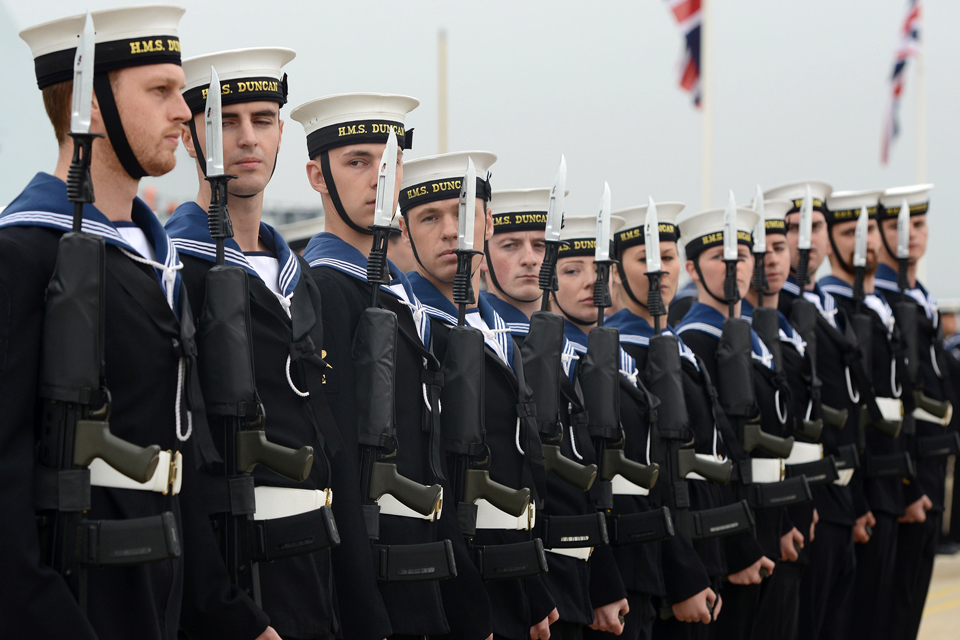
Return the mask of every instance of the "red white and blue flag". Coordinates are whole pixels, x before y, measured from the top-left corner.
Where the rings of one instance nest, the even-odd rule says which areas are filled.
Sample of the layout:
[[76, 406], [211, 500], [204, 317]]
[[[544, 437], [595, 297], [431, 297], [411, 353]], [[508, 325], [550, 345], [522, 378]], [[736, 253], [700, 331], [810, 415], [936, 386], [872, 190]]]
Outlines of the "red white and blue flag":
[[701, 98], [700, 87], [701, 8], [701, 0], [664, 0], [676, 20], [685, 40], [684, 56], [680, 66], [680, 86], [685, 90], [691, 92], [695, 104], [699, 107]]
[[903, 91], [905, 71], [907, 60], [920, 53], [920, 32], [921, 4], [920, 0], [908, 0], [905, 17], [901, 28], [899, 44], [891, 78], [891, 104], [884, 125], [882, 145], [882, 163], [887, 165], [890, 147], [899, 134], [899, 111], [900, 99]]

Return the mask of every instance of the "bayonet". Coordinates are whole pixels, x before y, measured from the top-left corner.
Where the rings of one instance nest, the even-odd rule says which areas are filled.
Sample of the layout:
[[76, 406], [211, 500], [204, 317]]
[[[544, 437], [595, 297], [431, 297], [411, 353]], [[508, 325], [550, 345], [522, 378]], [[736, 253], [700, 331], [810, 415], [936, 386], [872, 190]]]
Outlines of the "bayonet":
[[222, 128], [222, 115], [220, 82], [215, 68], [211, 65], [211, 78], [206, 100], [205, 115], [206, 150], [206, 176], [211, 177], [222, 176], [224, 172]]
[[71, 129], [70, 134], [74, 141], [74, 150], [67, 180], [67, 196], [69, 201], [74, 203], [74, 210], [72, 232], [82, 232], [82, 212], [84, 203], [93, 203], [95, 199], [90, 167], [93, 139], [103, 135], [90, 133], [95, 55], [95, 32], [91, 14], [87, 12], [83, 30], [80, 35], [74, 61], [71, 118]]
[[660, 252], [660, 240], [658, 214], [655, 202], [648, 195], [648, 205], [646, 213], [644, 228], [644, 238], [646, 254], [647, 277], [649, 286], [648, 290], [647, 307], [654, 320], [655, 335], [661, 335], [660, 316], [665, 315], [666, 311], [662, 301], [661, 280], [663, 273]]
[[862, 206], [856, 225], [855, 236], [855, 249], [853, 261], [854, 268], [866, 268], [867, 258], [867, 243], [868, 221], [868, 213], [866, 207]]
[[562, 226], [566, 176], [567, 171], [565, 159], [563, 154], [550, 193], [545, 231], [545, 252], [539, 275], [539, 287], [543, 292], [541, 304], [541, 311], [549, 311], [549, 292], [557, 290], [556, 271], [556, 265], [560, 244], [560, 233]]
[[374, 219], [374, 226], [389, 227], [394, 216], [393, 199], [396, 189], [396, 169], [398, 153], [398, 146], [396, 134], [392, 128], [382, 155], [379, 168]]
[[759, 218], [753, 232], [753, 246], [752, 251], [755, 257], [755, 263], [752, 286], [758, 295], [758, 307], [764, 307], [764, 295], [769, 286], [765, 271], [765, 256], [767, 252], [766, 237], [766, 227], [764, 201], [762, 190], [758, 184], [753, 206], [754, 211], [758, 213]]
[[605, 181], [600, 203], [600, 209], [597, 220], [597, 228], [595, 252], [595, 262], [605, 262], [609, 261], [610, 251], [610, 219], [611, 197], [609, 185]]
[[902, 201], [901, 207], [898, 214], [897, 223], [898, 241], [896, 258], [899, 260], [909, 260], [910, 208], [905, 197]]
[[809, 279], [809, 256], [812, 244], [812, 224], [813, 202], [811, 187], [807, 183], [804, 199], [800, 209], [798, 249], [800, 255], [796, 272], [796, 277], [801, 291], [807, 286]]
[[736, 277], [736, 272], [738, 260], [737, 215], [737, 209], [734, 195], [731, 189], [727, 206], [724, 212], [723, 225], [723, 257], [726, 267], [724, 286], [725, 299], [728, 304], [728, 317], [735, 317], [735, 304], [740, 298]]
[[458, 217], [458, 251], [465, 251], [472, 252], [474, 248], [474, 234], [476, 207], [476, 171], [472, 159], [468, 157], [468, 162], [460, 193]]

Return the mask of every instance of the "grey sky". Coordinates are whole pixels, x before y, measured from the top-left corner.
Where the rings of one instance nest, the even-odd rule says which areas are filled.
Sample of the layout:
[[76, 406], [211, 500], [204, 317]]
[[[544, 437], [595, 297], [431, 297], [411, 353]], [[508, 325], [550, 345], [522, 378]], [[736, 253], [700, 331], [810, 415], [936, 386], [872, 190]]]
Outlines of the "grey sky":
[[[568, 158], [568, 213], [593, 214], [606, 179], [611, 185], [614, 210], [644, 202], [649, 194], [658, 200], [680, 200], [697, 209], [701, 202], [701, 117], [676, 83], [682, 39], [662, 0], [583, 2], [552, 0], [461, 2], [257, 2], [238, 0], [231, 2], [190, 2], [180, 28], [184, 56], [247, 46], [289, 46], [299, 53], [289, 66], [291, 107], [318, 96], [351, 91], [383, 91], [413, 95], [423, 103], [407, 120], [417, 130], [410, 158], [437, 153], [436, 30], [447, 28], [449, 48], [449, 150], [486, 149], [501, 156], [493, 171], [494, 189], [549, 186], [561, 152]], [[824, 179], [839, 189], [882, 188], [915, 182], [915, 66], [908, 72], [901, 114], [902, 133], [886, 169], [879, 164], [881, 125], [889, 100], [888, 80], [905, 4], [903, 0], [805, 0], [801, 1], [713, 0], [715, 91], [715, 159], [713, 204], [723, 204], [730, 187], [742, 203], [752, 198], [757, 182], [765, 188], [793, 180]], [[933, 193], [927, 283], [940, 298], [960, 298], [955, 243], [960, 227], [953, 214], [960, 190], [954, 178], [960, 165], [960, 119], [953, 115], [960, 100], [959, 3], [927, 0], [924, 19], [929, 152], [927, 178], [938, 186]], [[0, 123], [0, 201], [8, 202], [37, 169], [52, 170], [56, 149], [33, 78], [29, 48], [15, 36], [20, 28], [67, 14], [116, 6], [118, 1], [47, 0], [0, 8], [0, 61], [7, 74]], [[267, 192], [268, 205], [308, 206], [319, 201], [305, 180], [305, 139], [300, 124], [288, 120], [277, 172]], [[185, 153], [175, 172], [153, 182], [164, 199], [193, 199], [196, 187], [194, 168]]]

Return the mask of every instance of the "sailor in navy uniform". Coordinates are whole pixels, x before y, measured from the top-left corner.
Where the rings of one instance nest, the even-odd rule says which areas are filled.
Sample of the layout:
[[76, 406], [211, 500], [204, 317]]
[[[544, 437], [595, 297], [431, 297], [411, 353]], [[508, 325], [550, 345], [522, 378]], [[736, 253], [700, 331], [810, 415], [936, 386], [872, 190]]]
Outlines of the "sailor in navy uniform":
[[[925, 253], [929, 231], [928, 222], [929, 194], [932, 184], [887, 189], [881, 197], [878, 214], [881, 236], [880, 262], [876, 276], [877, 293], [883, 296], [891, 306], [902, 300], [917, 305], [916, 339], [920, 382], [924, 395], [935, 400], [946, 400], [951, 397], [937, 301], [917, 278], [917, 263]], [[917, 475], [904, 489], [908, 506], [899, 526], [896, 567], [894, 571], [894, 593], [889, 638], [909, 640], [916, 637], [931, 578], [939, 540], [945, 502], [946, 461], [950, 454], [957, 455], [956, 446], [925, 445], [931, 437], [945, 435], [944, 425], [915, 409], [916, 431], [912, 451], [916, 456]], [[910, 252], [907, 270], [908, 286], [903, 296], [898, 285], [897, 236], [897, 214], [904, 201], [910, 209]], [[907, 327], [899, 327], [902, 333]]]
[[[404, 130], [405, 118], [420, 102], [407, 96], [380, 94], [346, 94], [316, 99], [298, 107], [290, 115], [304, 126], [310, 160], [306, 167], [311, 186], [323, 196], [326, 231], [315, 236], [303, 252], [322, 295], [326, 370], [323, 387], [344, 442], [344, 451], [333, 460], [333, 492], [347, 500], [360, 500], [357, 404], [364, 390], [357, 388], [353, 364], [353, 338], [362, 314], [372, 300], [365, 272], [372, 241], [368, 226], [372, 224], [379, 163], [391, 128], [396, 132], [402, 149], [411, 146], [412, 130]], [[491, 635], [489, 601], [458, 528], [456, 509], [444, 508], [439, 519], [396, 514], [380, 503], [379, 544], [406, 545], [451, 540], [456, 560], [456, 578], [441, 584], [434, 580], [398, 583], [378, 582], [368, 539], [363, 536], [344, 539], [332, 553], [343, 637], [373, 640], [386, 637], [455, 635], [480, 640]], [[440, 363], [431, 351], [431, 322], [405, 276], [389, 263], [392, 285], [383, 287], [378, 303], [398, 316], [395, 409], [398, 446], [397, 469], [401, 475], [423, 485], [432, 485], [446, 475], [440, 454], [438, 421], [434, 419], [429, 401], [439, 383]], [[398, 155], [397, 184], [392, 206], [395, 210], [402, 177], [402, 152]]]
[[[453, 301], [453, 279], [458, 264], [453, 252], [457, 245], [460, 189], [468, 158], [473, 160], [477, 173], [475, 239], [486, 238], [493, 233], [491, 210], [486, 206], [491, 194], [487, 171], [496, 160], [495, 154], [479, 151], [438, 155], [406, 162], [400, 198], [403, 238], [412, 249], [417, 267], [408, 277], [415, 293], [430, 317], [436, 356], [443, 362], [446, 356], [449, 327], [457, 324], [458, 309]], [[505, 322], [485, 299], [481, 298], [467, 310], [466, 323], [482, 331], [485, 340], [484, 409], [485, 442], [490, 452], [490, 478], [512, 489], [530, 488], [537, 509], [543, 504], [545, 481], [539, 435], [529, 422], [518, 420], [518, 408], [530, 390], [521, 387], [522, 367], [519, 351]], [[556, 604], [540, 576], [517, 580], [491, 580], [484, 583], [490, 600], [494, 637], [515, 640], [550, 637], [549, 624], [557, 619]], [[484, 522], [481, 514], [478, 518], [475, 542], [480, 545], [500, 545], [532, 540], [528, 522], [525, 529], [507, 529]], [[473, 287], [479, 289], [479, 255], [473, 258]]]
[[[37, 77], [60, 147], [54, 174], [38, 173], [0, 217], [0, 458], [5, 525], [0, 536], [0, 568], [4, 578], [0, 593], [0, 614], [6, 635], [17, 637], [175, 640], [180, 616], [184, 566], [192, 553], [216, 554], [216, 542], [208, 526], [179, 499], [169, 463], [153, 475], [166, 474], [162, 488], [110, 488], [91, 470], [92, 507], [84, 516], [90, 520], [122, 520], [172, 513], [176, 519], [175, 535], [183, 542], [182, 555], [153, 563], [88, 569], [88, 611], [82, 612], [63, 578], [44, 562], [35, 510], [36, 438], [40, 435], [38, 378], [46, 292], [56, 263], [61, 236], [72, 228], [74, 204], [67, 199], [66, 181], [74, 145], [69, 134], [74, 54], [85, 20], [81, 14], [27, 29], [20, 34], [34, 52]], [[83, 232], [102, 236], [106, 245], [103, 322], [105, 384], [110, 393], [112, 434], [140, 446], [156, 444], [172, 453], [171, 463], [182, 451], [183, 488], [196, 491], [196, 465], [217, 458], [203, 414], [192, 356], [193, 320], [181, 281], [179, 255], [151, 209], [136, 196], [140, 177], [162, 175], [174, 168], [180, 125], [191, 115], [179, 92], [184, 83], [177, 32], [182, 7], [156, 6], [118, 9], [92, 13], [97, 42], [91, 132], [108, 135], [93, 143], [91, 174], [97, 205], [83, 205]], [[148, 54], [141, 53], [141, 42], [160, 43]], [[256, 616], [246, 616], [247, 623], [257, 624]]]
[[[884, 416], [899, 420], [901, 412], [901, 369], [895, 356], [897, 333], [892, 309], [881, 296], [875, 293], [874, 282], [881, 242], [876, 220], [880, 191], [840, 192], [834, 191], [827, 200], [827, 219], [831, 273], [818, 281], [819, 287], [834, 298], [837, 304], [851, 320], [856, 313], [866, 314], [873, 324], [872, 369], [866, 373]], [[857, 506], [858, 517], [854, 531], [857, 559], [857, 570], [847, 637], [870, 638], [888, 633], [891, 600], [894, 592], [893, 575], [896, 561], [898, 522], [906, 507], [904, 477], [883, 472], [878, 474], [879, 459], [905, 459], [902, 437], [892, 438], [868, 426], [864, 434], [866, 446], [860, 452], [861, 469], [853, 478], [862, 483], [864, 504]], [[863, 285], [866, 296], [858, 309], [853, 299], [855, 226], [862, 207], [866, 207], [870, 217], [867, 238], [866, 270]], [[858, 388], [860, 403], [866, 402], [868, 391]], [[866, 526], [872, 527], [872, 535], [867, 533]]]
[[[812, 501], [787, 508], [783, 516], [785, 533], [781, 536], [777, 570], [763, 585], [760, 609], [757, 613], [757, 626], [770, 638], [794, 638], [798, 627], [800, 581], [808, 562], [802, 550], [808, 540], [814, 537], [814, 529], [818, 517]], [[823, 459], [823, 448], [816, 440], [804, 436], [799, 428], [799, 421], [816, 417], [820, 407], [815, 407], [812, 390], [812, 364], [807, 345], [788, 319], [777, 310], [779, 324], [778, 337], [781, 360], [780, 368], [788, 385], [792, 427], [788, 423], [785, 435], [793, 435], [797, 438], [791, 458], [795, 464]], [[786, 239], [785, 216], [794, 203], [787, 200], [764, 199], [764, 220], [757, 222], [765, 226], [767, 251], [764, 264], [768, 287], [764, 295], [763, 306], [777, 309], [780, 293], [789, 273], [790, 255]], [[741, 303], [741, 317], [752, 321], [754, 309], [759, 303], [759, 295], [752, 285]]]
[[[840, 470], [840, 479], [832, 484], [812, 487], [814, 507], [818, 516], [815, 535], [805, 542], [803, 556], [809, 558], [801, 579], [798, 637], [845, 639], [849, 615], [849, 601], [853, 587], [856, 565], [853, 536], [853, 528], [856, 522], [855, 504], [864, 504], [862, 483], [852, 481], [855, 471], [852, 466]], [[840, 412], [846, 411], [846, 424], [830, 426], [825, 422], [821, 437], [825, 455], [840, 457], [842, 452], [855, 453], [858, 409], [856, 402], [858, 393], [844, 361], [856, 348], [845, 334], [846, 318], [831, 295], [824, 292], [816, 282], [807, 285], [802, 298], [815, 306], [818, 314], [812, 340], [806, 340], [808, 349], [815, 348], [816, 372], [821, 384], [819, 390], [821, 403]], [[809, 273], [814, 273], [826, 258], [828, 246], [826, 217], [826, 203], [833, 187], [821, 181], [791, 183], [764, 191], [765, 201], [787, 199], [791, 205], [785, 216], [787, 242], [790, 254], [790, 273], [779, 294], [778, 307], [784, 316], [791, 319], [795, 302], [801, 299], [801, 290], [795, 276], [800, 260], [798, 247], [800, 210], [809, 184], [812, 201], [811, 247], [808, 264]], [[854, 499], [855, 490], [860, 499]]]
[[[493, 191], [491, 206], [493, 214], [493, 235], [485, 242], [484, 275], [487, 290], [480, 295], [502, 317], [518, 345], [522, 346], [530, 330], [530, 316], [541, 308], [542, 292], [539, 287], [539, 274], [544, 254], [544, 239], [550, 188]], [[549, 570], [543, 577], [556, 601], [559, 618], [551, 627], [551, 638], [579, 637], [582, 627], [594, 625], [604, 631], [615, 632], [620, 630], [619, 615], [622, 596], [609, 586], [621, 580], [612, 549], [608, 544], [594, 548], [587, 561], [555, 551], [547, 554]], [[574, 516], [595, 513], [596, 508], [590, 492], [581, 491], [555, 474], [549, 472], [546, 477], [548, 498], [544, 510], [545, 514]], [[569, 405], [577, 401], [576, 396], [561, 402], [562, 424], [565, 432], [560, 443], [560, 454], [581, 464], [597, 463], [596, 454], [584, 424], [569, 419]], [[561, 385], [561, 392], [571, 390], [573, 386]]]
[[[246, 273], [257, 393], [264, 407], [266, 432], [270, 441], [296, 450], [307, 444], [314, 448], [314, 463], [305, 483], [293, 482], [260, 465], [252, 473], [259, 492], [256, 519], [263, 519], [270, 502], [284, 506], [270, 510], [270, 519], [298, 515], [325, 503], [325, 491], [330, 485], [329, 445], [340, 441], [320, 385], [325, 366], [319, 356], [323, 342], [319, 293], [304, 260], [291, 251], [278, 232], [261, 220], [264, 190], [273, 174], [283, 129], [280, 110], [286, 101], [287, 76], [281, 68], [296, 56], [292, 50], [280, 48], [252, 48], [208, 54], [183, 61], [186, 83], [184, 95], [194, 117], [183, 132], [184, 147], [196, 161], [199, 189], [196, 201], [180, 205], [165, 226], [184, 262], [183, 274], [194, 310], [202, 310], [209, 270], [216, 264], [216, 245], [210, 235], [206, 209], [210, 201], [210, 184], [203, 179], [206, 172], [204, 113], [212, 66], [217, 72], [222, 92], [224, 172], [238, 176], [228, 183], [228, 205], [235, 236], [225, 241], [226, 264], [243, 268]], [[317, 639], [333, 638], [338, 630], [329, 550], [258, 564], [263, 611], [269, 615], [272, 627], [284, 638]], [[209, 605], [192, 611], [206, 638], [235, 637], [233, 608], [224, 604], [211, 611]], [[339, 509], [340, 536], [363, 536], [365, 526], [359, 501]], [[310, 335], [314, 350], [296, 346]]]
[[[720, 539], [691, 541], [679, 533], [662, 544], [662, 560], [666, 602], [675, 616], [668, 620], [657, 619], [654, 629], [655, 638], [697, 638], [708, 632], [706, 627], [692, 623], [710, 624], [713, 620], [708, 601], [718, 615], [722, 606], [718, 594], [721, 577], [727, 573]], [[624, 227], [614, 235], [618, 258], [615, 280], [624, 308], [607, 319], [606, 325], [619, 329], [621, 347], [636, 360], [639, 372], [646, 371], [650, 338], [654, 336], [653, 319], [646, 305], [650, 282], [646, 274], [646, 241], [644, 231], [647, 209], [645, 205], [613, 212], [626, 221]], [[692, 351], [678, 339], [683, 373], [684, 395], [695, 446], [699, 453], [714, 456], [726, 454], [722, 441], [718, 436], [707, 392], [703, 385], [700, 368]], [[665, 202], [657, 204], [662, 269], [665, 273], [661, 281], [663, 302], [668, 307], [674, 298], [681, 265], [677, 246], [678, 232], [675, 220], [684, 207], [683, 203]], [[686, 481], [691, 511], [719, 507], [725, 502], [720, 487], [699, 477]], [[661, 415], [672, 408], [661, 403], [658, 411]], [[674, 481], [662, 478], [663, 488]], [[667, 326], [663, 333], [673, 334]]]
[[[716, 294], [724, 289], [725, 265], [723, 261], [723, 208], [697, 213], [682, 212], [676, 222], [685, 241], [686, 270], [698, 287], [697, 299], [674, 329], [688, 347], [695, 353], [712, 380], [718, 380], [717, 352], [724, 322], [729, 311], [727, 302]], [[776, 558], [780, 557], [781, 520], [778, 508], [756, 512], [756, 532], [730, 536], [724, 540], [729, 583], [724, 587], [723, 595], [726, 612], [717, 619], [715, 632], [720, 637], [751, 638], [756, 608], [760, 597], [761, 569], [773, 574]], [[771, 385], [772, 355], [755, 332], [751, 331], [754, 386], [761, 416], [761, 425], [765, 432], [779, 435], [778, 407], [770, 406], [776, 395]], [[739, 207], [736, 212], [739, 260], [736, 271], [736, 279], [741, 298], [748, 289], [753, 270], [750, 236], [759, 216], [751, 210]], [[740, 435], [729, 431], [724, 438], [729, 446], [734, 446]], [[742, 302], [735, 305], [735, 314], [740, 315]], [[735, 490], [730, 483], [728, 495]]]

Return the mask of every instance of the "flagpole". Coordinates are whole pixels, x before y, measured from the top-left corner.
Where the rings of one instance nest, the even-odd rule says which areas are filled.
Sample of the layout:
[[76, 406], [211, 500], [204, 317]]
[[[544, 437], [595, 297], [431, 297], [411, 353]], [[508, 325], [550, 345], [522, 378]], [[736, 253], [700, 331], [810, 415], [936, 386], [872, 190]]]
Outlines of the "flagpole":
[[702, 206], [703, 210], [710, 209], [712, 201], [713, 167], [713, 80], [712, 47], [712, 23], [710, 16], [711, 0], [701, 0], [701, 18], [700, 35], [701, 39], [700, 60], [700, 103], [702, 122], [702, 183], [701, 188]]
[[[921, 26], [928, 23], [926, 13], [929, 4], [925, 3], [922, 6], [920, 39], [915, 56], [916, 70], [916, 134], [917, 138], [916, 157], [916, 184], [922, 184], [927, 182], [927, 137], [926, 104], [925, 55], [925, 50], [923, 38], [925, 34]], [[917, 266], [917, 278], [922, 281], [926, 280], [927, 262], [925, 257], [920, 259]]]
[[447, 119], [448, 111], [447, 60], [447, 37], [445, 29], [439, 29], [438, 35], [438, 153], [442, 154], [447, 152], [448, 144], [448, 123]]

